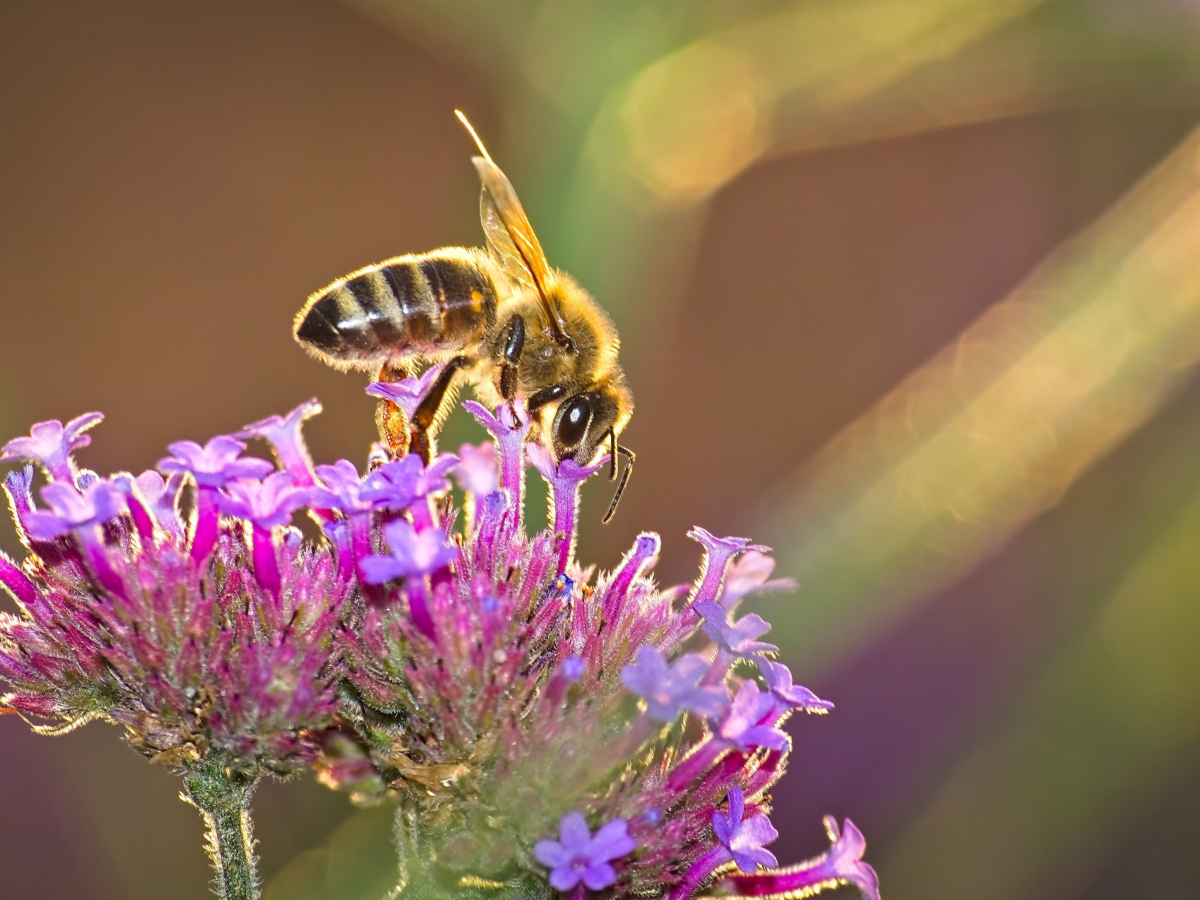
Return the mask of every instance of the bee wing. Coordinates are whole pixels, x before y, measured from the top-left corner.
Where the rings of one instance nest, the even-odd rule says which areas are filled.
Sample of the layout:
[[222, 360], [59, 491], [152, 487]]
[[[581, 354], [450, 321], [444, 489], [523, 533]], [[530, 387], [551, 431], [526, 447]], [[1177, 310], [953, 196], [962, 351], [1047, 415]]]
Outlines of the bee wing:
[[519, 249], [510, 236], [490, 193], [485, 187], [480, 194], [480, 218], [490, 252], [510, 279], [528, 289], [537, 289], [537, 284]]
[[562, 340], [565, 336], [564, 326], [558, 312], [548, 295], [549, 267], [543, 251], [511, 183], [490, 158], [475, 155], [472, 159], [482, 182], [480, 206], [481, 220], [490, 249], [499, 260], [507, 273], [516, 281], [535, 288], [549, 324]]

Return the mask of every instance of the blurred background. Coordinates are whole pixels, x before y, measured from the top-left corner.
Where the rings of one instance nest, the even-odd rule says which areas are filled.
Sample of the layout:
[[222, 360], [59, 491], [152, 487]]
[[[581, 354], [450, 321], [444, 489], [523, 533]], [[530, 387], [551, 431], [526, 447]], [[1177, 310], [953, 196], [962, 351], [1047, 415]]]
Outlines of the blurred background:
[[[683, 535], [691, 524], [769, 542], [800, 591], [757, 601], [798, 680], [838, 703], [831, 717], [793, 719], [793, 768], [775, 794], [778, 857], [793, 862], [822, 850], [821, 814], [851, 816], [864, 830], [888, 900], [1194, 896], [1200, 870], [1200, 377], [1200, 0], [212, 0], [0, 1], [0, 440], [26, 432], [30, 422], [100, 409], [108, 415], [80, 462], [103, 472], [151, 467], [171, 439], [205, 439], [319, 395], [327, 410], [307, 430], [318, 461], [363, 457], [374, 426], [362, 380], [314, 364], [290, 340], [290, 318], [310, 292], [351, 269], [399, 253], [481, 242], [471, 147], [451, 111], [465, 109], [516, 186], [552, 262], [574, 273], [616, 318], [638, 410], [625, 436], [640, 462], [615, 523], [599, 527], [609, 485], [586, 494], [582, 557], [608, 568], [643, 528], [663, 533], [662, 581], [691, 580], [700, 549]], [[0, 893], [5, 897], [146, 900], [208, 897], [199, 817], [176, 799], [177, 779], [135, 756], [108, 725], [41, 739], [14, 718], [0, 720]], [[308, 780], [262, 787], [254, 802], [268, 900], [377, 900], [392, 878], [388, 809], [360, 811]], [[453, 420], [443, 446], [477, 437]], [[10, 527], [0, 546], [19, 551]]]

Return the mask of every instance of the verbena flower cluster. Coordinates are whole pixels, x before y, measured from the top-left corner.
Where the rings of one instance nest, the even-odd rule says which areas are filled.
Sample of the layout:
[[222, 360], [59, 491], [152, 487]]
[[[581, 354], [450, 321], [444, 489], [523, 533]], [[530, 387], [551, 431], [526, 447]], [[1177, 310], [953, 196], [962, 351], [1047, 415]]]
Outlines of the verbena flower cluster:
[[[597, 574], [574, 562], [579, 487], [602, 467], [560, 463], [531, 437], [531, 418], [519, 402], [491, 410], [465, 403], [493, 440], [423, 462], [373, 447], [363, 473], [349, 460], [314, 467], [301, 435], [302, 423], [321, 409], [315, 400], [230, 436], [172, 444], [156, 471], [100, 477], [72, 460], [101, 415], [41, 424], [4, 446], [0, 461], [26, 462], [7, 476], [6, 489], [27, 556], [21, 565], [0, 554], [0, 578], [20, 610], [0, 617], [0, 675], [12, 688], [0, 703], [52, 732], [98, 718], [120, 724], [132, 745], [155, 762], [188, 772], [236, 773], [249, 785], [261, 774], [289, 775], [308, 768], [358, 802], [395, 801], [402, 890], [413, 895], [502, 891], [504, 896], [646, 896], [683, 900], [699, 893], [797, 897], [846, 882], [877, 899], [877, 882], [856, 827], [826, 819], [832, 847], [819, 859], [781, 869], [771, 851], [770, 788], [784, 772], [791, 741], [781, 727], [792, 712], [825, 713], [833, 706], [797, 684], [763, 637], [770, 627], [758, 615], [737, 612], [744, 596], [790, 584], [773, 580], [768, 549], [696, 528], [688, 534], [705, 548], [701, 573], [693, 585], [660, 590], [651, 576], [661, 542], [644, 532], [613, 571]], [[529, 464], [550, 484], [551, 527], [529, 536], [524, 519], [525, 476]], [[396, 403], [419, 401], [424, 385], [416, 379], [370, 389]], [[278, 465], [244, 455], [250, 438], [269, 441]], [[307, 540], [292, 522], [305, 512], [321, 537]]]

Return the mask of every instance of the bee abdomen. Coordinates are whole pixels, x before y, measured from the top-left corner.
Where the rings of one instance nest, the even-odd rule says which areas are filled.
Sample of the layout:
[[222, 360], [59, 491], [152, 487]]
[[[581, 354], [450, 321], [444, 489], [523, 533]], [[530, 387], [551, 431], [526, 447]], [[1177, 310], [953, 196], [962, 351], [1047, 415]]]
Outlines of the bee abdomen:
[[456, 350], [480, 341], [496, 321], [497, 298], [489, 267], [482, 254], [461, 248], [445, 248], [425, 255], [399, 257], [359, 270], [312, 295], [295, 319], [295, 338], [331, 364], [369, 369], [396, 357], [431, 355]]

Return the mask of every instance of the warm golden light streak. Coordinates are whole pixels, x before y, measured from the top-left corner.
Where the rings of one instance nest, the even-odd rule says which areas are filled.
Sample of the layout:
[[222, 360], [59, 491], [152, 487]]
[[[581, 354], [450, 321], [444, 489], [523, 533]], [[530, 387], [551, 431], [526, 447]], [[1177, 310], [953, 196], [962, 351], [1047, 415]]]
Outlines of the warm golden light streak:
[[782, 569], [799, 576], [804, 596], [791, 623], [797, 643], [813, 632], [836, 640], [881, 626], [900, 598], [959, 572], [1013, 527], [1054, 502], [1086, 468], [1152, 414], [1200, 357], [1200, 138], [1195, 134], [1081, 238], [1048, 259], [1025, 283], [826, 447], [806, 470], [784, 503], [775, 528]]
[[930, 64], [952, 56], [1040, 4], [1040, 0], [874, 0], [834, 0], [824, 3], [805, 3], [733, 26], [670, 54], [637, 74], [619, 105], [623, 142], [602, 141], [606, 153], [623, 146], [630, 175], [655, 197], [664, 202], [697, 201], [709, 195], [770, 149], [770, 124], [780, 103], [797, 102], [822, 116], [853, 105]]

